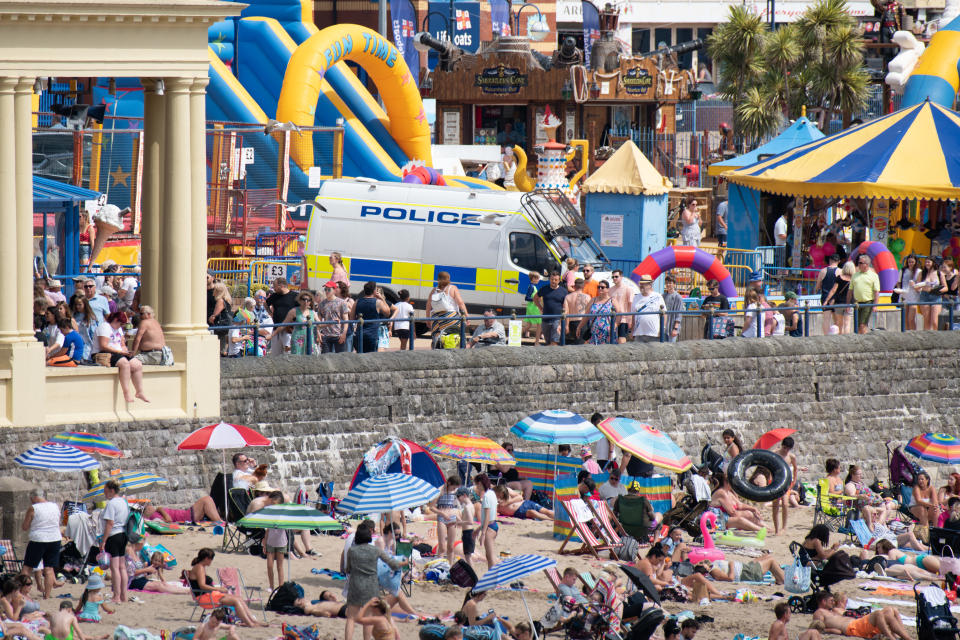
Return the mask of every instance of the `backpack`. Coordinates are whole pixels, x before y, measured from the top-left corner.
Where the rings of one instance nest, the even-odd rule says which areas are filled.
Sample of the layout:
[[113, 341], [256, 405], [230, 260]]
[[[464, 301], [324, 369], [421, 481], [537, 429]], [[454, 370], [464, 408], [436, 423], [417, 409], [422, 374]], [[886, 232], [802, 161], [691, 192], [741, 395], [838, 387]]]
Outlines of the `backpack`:
[[478, 580], [477, 574], [470, 565], [465, 562], [464, 560], [460, 559], [451, 566], [449, 572], [450, 579], [452, 583], [458, 586], [466, 588], [471, 588], [475, 586]]
[[131, 508], [126, 522], [124, 532], [129, 543], [138, 543], [144, 539], [145, 535], [145, 524], [141, 512]]
[[288, 581], [276, 588], [271, 594], [266, 605], [266, 609], [273, 612], [298, 615], [303, 615], [304, 611], [293, 604], [298, 599], [304, 597], [304, 590], [300, 585], [292, 581]]
[[632, 536], [626, 535], [621, 538], [621, 544], [616, 550], [616, 554], [619, 560], [626, 562], [630, 562], [635, 561], [638, 555], [640, 547], [639, 542]]

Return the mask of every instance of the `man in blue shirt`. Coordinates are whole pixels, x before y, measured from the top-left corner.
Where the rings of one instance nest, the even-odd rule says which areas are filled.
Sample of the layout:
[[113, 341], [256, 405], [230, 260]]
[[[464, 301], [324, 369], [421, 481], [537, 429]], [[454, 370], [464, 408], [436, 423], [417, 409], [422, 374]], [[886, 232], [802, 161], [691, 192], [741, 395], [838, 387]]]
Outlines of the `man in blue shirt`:
[[[563, 312], [563, 304], [568, 292], [566, 288], [559, 285], [561, 277], [559, 271], [555, 270], [550, 273], [549, 283], [540, 288], [534, 297], [534, 301], [543, 316], [553, 315], [560, 316]], [[554, 344], [559, 344], [560, 338], [561, 321], [559, 317], [551, 319], [543, 319], [542, 323], [544, 340], [547, 346]]]
[[110, 309], [109, 302], [106, 297], [97, 293], [95, 280], [88, 278], [83, 282], [83, 292], [98, 322], [103, 322], [105, 317], [110, 314]]

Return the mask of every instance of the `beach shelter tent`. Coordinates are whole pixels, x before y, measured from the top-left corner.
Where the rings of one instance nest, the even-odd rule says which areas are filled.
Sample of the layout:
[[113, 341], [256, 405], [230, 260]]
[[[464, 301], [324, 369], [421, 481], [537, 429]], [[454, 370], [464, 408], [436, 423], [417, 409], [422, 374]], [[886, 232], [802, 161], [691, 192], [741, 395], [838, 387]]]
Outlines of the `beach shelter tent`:
[[409, 440], [397, 438], [389, 438], [371, 447], [355, 470], [349, 486], [352, 489], [371, 476], [370, 467], [379, 473], [405, 473], [419, 478], [436, 487], [442, 487], [445, 482], [445, 477], [430, 452], [418, 444]]
[[854, 127], [755, 164], [724, 174], [730, 182], [783, 195], [827, 198], [960, 199], [960, 114], [937, 104], [927, 101]]
[[[761, 189], [735, 184], [731, 182], [728, 191], [728, 232], [727, 243], [730, 248], [753, 249], [760, 244], [760, 231]], [[803, 115], [775, 138], [747, 153], [727, 160], [711, 164], [708, 170], [709, 175], [716, 176], [754, 164], [761, 160], [790, 150], [823, 138], [823, 134], [816, 125], [805, 117]]]
[[666, 246], [668, 192], [674, 185], [659, 173], [633, 142], [628, 140], [585, 181], [582, 188], [585, 205], [585, 220], [609, 259], [640, 262], [648, 255]]

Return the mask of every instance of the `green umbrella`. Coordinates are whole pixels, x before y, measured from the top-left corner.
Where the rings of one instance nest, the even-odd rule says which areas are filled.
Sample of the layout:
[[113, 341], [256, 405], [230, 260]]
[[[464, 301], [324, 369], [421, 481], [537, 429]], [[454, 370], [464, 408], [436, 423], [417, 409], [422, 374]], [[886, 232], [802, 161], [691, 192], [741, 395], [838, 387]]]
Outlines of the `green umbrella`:
[[[242, 527], [266, 529], [300, 530], [343, 530], [343, 524], [310, 506], [292, 503], [284, 503], [265, 507], [257, 511], [248, 514], [235, 523], [238, 527]], [[290, 560], [288, 554], [288, 575], [290, 575]]]

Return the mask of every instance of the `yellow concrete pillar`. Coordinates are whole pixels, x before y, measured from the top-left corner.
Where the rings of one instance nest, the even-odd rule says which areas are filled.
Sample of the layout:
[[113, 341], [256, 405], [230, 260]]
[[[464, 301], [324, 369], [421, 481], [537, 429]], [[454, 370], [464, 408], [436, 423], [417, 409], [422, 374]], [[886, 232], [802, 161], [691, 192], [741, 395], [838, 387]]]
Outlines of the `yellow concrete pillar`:
[[[15, 93], [19, 78], [0, 77], [0, 140], [8, 142], [0, 145], [0, 193], [8, 194], [6, 206], [0, 207], [0, 229], [7, 230], [0, 233], [0, 273], [9, 274], [17, 274], [18, 254], [16, 191], [16, 170], [17, 158], [15, 144]], [[14, 302], [10, 304], [0, 305], [0, 341], [10, 342], [19, 340], [18, 325], [18, 305], [20, 301], [19, 291]], [[27, 309], [32, 310], [32, 299]], [[32, 293], [32, 285], [27, 289]]]
[[191, 164], [190, 90], [193, 79], [173, 77], [165, 79], [165, 115], [163, 193], [163, 218], [161, 222], [162, 271], [161, 292], [159, 307], [165, 332], [171, 335], [184, 335], [191, 332], [191, 253], [193, 249], [191, 226], [191, 213], [193, 206]]
[[21, 77], [15, 89], [15, 135], [14, 142], [16, 158], [16, 208], [17, 224], [16, 229], [18, 253], [15, 290], [17, 311], [17, 323], [20, 336], [25, 340], [34, 340], [32, 305], [33, 295], [33, 207], [32, 184], [32, 93], [34, 77]]
[[163, 172], [163, 142], [165, 126], [165, 108], [164, 96], [156, 94], [156, 79], [141, 79], [144, 86], [144, 146], [143, 161], [144, 165], [142, 197], [141, 250], [142, 282], [141, 304], [148, 304], [156, 310], [158, 319], [162, 321], [166, 317], [165, 310], [159, 306], [162, 276], [160, 267], [161, 235]]
[[192, 167], [192, 205], [191, 228], [192, 241], [190, 275], [191, 281], [191, 301], [190, 322], [194, 331], [200, 333], [207, 333], [206, 296], [207, 225], [206, 166], [206, 152], [205, 129], [206, 125], [205, 104], [206, 97], [205, 90], [209, 80], [205, 78], [195, 78], [191, 87], [190, 102], [190, 155]]

